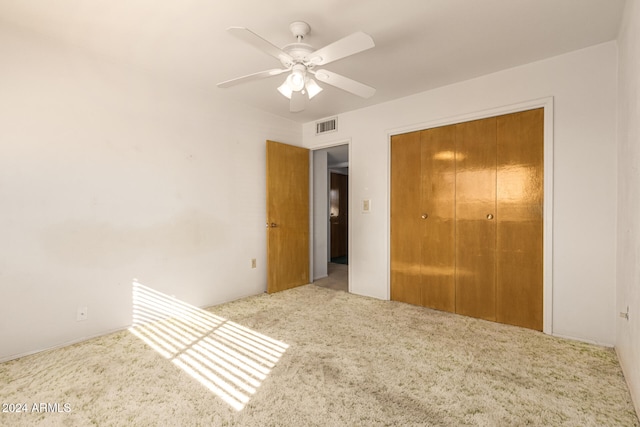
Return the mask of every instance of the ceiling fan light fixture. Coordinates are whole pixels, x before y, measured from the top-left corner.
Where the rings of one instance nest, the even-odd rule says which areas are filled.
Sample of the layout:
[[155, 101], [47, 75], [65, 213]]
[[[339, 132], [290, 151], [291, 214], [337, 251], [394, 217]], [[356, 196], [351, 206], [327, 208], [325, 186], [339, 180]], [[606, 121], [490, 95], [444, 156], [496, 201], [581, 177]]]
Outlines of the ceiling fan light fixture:
[[308, 93], [309, 99], [311, 99], [323, 90], [312, 78], [308, 78], [306, 85], [305, 85], [307, 93]]
[[298, 64], [293, 67], [292, 72], [287, 79], [287, 82], [292, 91], [301, 91], [305, 87], [306, 75], [306, 68], [303, 64]]
[[284, 96], [289, 99], [291, 99], [292, 93], [293, 91], [290, 86], [288, 82], [289, 78], [287, 78], [284, 83], [277, 88], [278, 91]]

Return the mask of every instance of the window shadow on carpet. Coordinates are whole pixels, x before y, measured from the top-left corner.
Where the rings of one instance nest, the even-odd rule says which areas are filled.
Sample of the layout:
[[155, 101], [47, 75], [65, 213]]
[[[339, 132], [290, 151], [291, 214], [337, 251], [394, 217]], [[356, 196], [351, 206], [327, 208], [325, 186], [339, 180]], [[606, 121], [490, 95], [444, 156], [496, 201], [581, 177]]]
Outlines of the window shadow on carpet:
[[221, 317], [193, 306], [134, 281], [132, 287], [133, 309], [133, 319], [130, 331], [156, 351], [199, 382], [237, 411], [241, 411], [287, 349], [288, 345]]

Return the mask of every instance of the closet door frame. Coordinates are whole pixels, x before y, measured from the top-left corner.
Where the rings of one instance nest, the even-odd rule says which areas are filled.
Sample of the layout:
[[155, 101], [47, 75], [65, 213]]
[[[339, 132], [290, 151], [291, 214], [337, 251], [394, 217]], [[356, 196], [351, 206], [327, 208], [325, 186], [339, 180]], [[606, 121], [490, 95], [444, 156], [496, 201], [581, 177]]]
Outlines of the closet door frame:
[[[389, 208], [388, 217], [390, 219], [391, 180], [390, 176], [391, 160], [391, 136], [400, 134], [497, 116], [539, 108], [544, 108], [544, 156], [543, 236], [543, 332], [547, 334], [553, 334], [553, 151], [553, 96], [538, 99], [459, 115], [457, 115], [404, 127], [387, 130], [388, 164], [388, 204]], [[387, 269], [387, 299], [390, 299], [390, 289], [391, 285], [390, 270], [391, 248], [388, 244]], [[387, 236], [390, 243], [391, 229], [391, 223], [387, 221]]]

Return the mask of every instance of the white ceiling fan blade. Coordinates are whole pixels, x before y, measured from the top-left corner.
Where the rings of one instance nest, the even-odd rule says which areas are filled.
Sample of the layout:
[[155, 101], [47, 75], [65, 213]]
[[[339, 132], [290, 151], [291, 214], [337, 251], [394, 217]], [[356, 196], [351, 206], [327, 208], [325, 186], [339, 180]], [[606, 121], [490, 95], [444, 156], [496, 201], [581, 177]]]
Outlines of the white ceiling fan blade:
[[222, 82], [218, 83], [217, 86], [222, 88], [226, 88], [237, 84], [242, 83], [253, 80], [256, 80], [273, 76], [281, 74], [285, 72], [289, 71], [289, 69], [270, 69], [272, 70], [267, 70], [236, 78]]
[[369, 98], [375, 94], [376, 89], [359, 82], [327, 70], [316, 70], [314, 73], [317, 80], [331, 85], [364, 98]]
[[290, 107], [290, 112], [294, 113], [297, 112], [303, 111], [305, 107], [305, 95], [300, 91], [294, 91], [291, 96]]
[[292, 63], [293, 59], [291, 56], [273, 44], [245, 27], [231, 27], [226, 30], [236, 37], [246, 42], [281, 61], [286, 64]]
[[364, 32], [356, 32], [335, 42], [330, 44], [311, 53], [305, 58], [315, 65], [323, 65], [363, 51], [374, 47], [375, 44], [372, 38]]

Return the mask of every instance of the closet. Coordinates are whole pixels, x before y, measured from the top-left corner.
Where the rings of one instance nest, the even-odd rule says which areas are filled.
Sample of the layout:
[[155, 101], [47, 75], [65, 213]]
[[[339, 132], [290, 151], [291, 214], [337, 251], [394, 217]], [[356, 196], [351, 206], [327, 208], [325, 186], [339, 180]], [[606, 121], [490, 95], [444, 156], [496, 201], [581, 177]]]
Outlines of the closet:
[[542, 330], [543, 196], [543, 108], [397, 135], [391, 137], [391, 299], [493, 321]]

